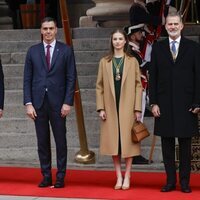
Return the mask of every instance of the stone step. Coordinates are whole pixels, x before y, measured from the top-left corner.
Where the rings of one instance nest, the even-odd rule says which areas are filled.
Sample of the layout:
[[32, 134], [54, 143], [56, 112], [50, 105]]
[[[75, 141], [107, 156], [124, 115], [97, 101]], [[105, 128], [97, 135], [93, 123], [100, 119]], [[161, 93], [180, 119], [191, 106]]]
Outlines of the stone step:
[[[1, 30], [0, 33], [0, 41], [35, 41], [40, 40], [40, 29], [16, 29], [14, 30]], [[58, 34], [58, 38], [64, 38], [62, 29], [59, 29]]]
[[[12, 18], [8, 16], [3, 16], [5, 17], [0, 17], [0, 35], [3, 35], [1, 33], [2, 29], [5, 30], [13, 29], [13, 27]], [[7, 33], [3, 31], [4, 35], [5, 34]], [[4, 41], [6, 41], [5, 39]]]
[[[23, 104], [23, 91], [21, 90], [6, 90], [5, 93], [5, 104], [12, 104], [10, 105], [14, 104], [21, 105]], [[95, 93], [95, 89], [80, 89], [80, 92], [81, 98], [83, 102], [85, 101], [89, 103], [92, 103], [96, 101]]]
[[[21, 77], [4, 77], [5, 89], [8, 90], [12, 90], [17, 89], [15, 90], [23, 89], [23, 78]], [[95, 88], [96, 80], [96, 76], [94, 75], [90, 75], [92, 76], [78, 76], [79, 86], [82, 89], [90, 89]]]
[[[107, 54], [107, 51], [95, 51], [89, 50], [91, 51], [75, 51], [75, 55], [76, 63], [88, 63], [99, 62], [100, 59]], [[26, 52], [15, 52], [13, 53], [1, 53], [1, 56], [2, 64], [24, 64], [25, 60]]]
[[[25, 64], [3, 64], [3, 68], [4, 76], [7, 77], [23, 77], [24, 65]], [[78, 63], [76, 64], [77, 72], [78, 75], [96, 75], [98, 70], [98, 63], [94, 62], [92, 63]]]
[[[18, 29], [14, 30], [1, 30], [0, 33], [0, 41], [27, 41], [34, 40], [32, 41], [40, 40], [40, 29], [24, 29], [16, 30]], [[82, 38], [109, 38], [111, 33], [114, 29], [112, 28], [96, 28], [90, 27], [92, 28], [73, 28], [72, 31], [72, 35], [73, 39]], [[195, 36], [200, 35], [200, 25], [192, 24], [186, 24], [183, 31], [183, 34], [189, 36]], [[62, 28], [58, 30], [57, 38], [63, 40], [64, 36]], [[11, 18], [7, 18], [5, 19], [1, 18], [0, 21], [1, 23], [8, 22], [8, 19], [12, 24], [12, 20]]]
[[[98, 40], [94, 39], [74, 39], [73, 42], [73, 47], [75, 51], [89, 51], [94, 50], [92, 51], [101, 50], [107, 50], [109, 47], [109, 39], [105, 38], [101, 38]], [[26, 52], [30, 46], [34, 45], [40, 42], [39, 40], [36, 40], [32, 41], [1, 41], [0, 52], [1, 53], [20, 52]]]
[[[0, 139], [1, 137], [0, 145], [1, 143], [0, 148], [13, 148], [30, 147], [34, 147], [37, 145], [36, 142], [36, 135], [35, 131], [34, 124], [31, 119], [27, 119], [29, 124], [30, 127], [31, 125], [32, 130], [24, 132], [7, 132], [4, 130], [5, 132], [1, 132], [1, 134]], [[68, 146], [71, 147], [78, 147], [80, 146], [78, 132], [72, 132], [72, 131], [77, 129], [75, 120], [71, 121], [73, 120], [68, 119], [67, 126], [67, 132]], [[99, 147], [99, 131], [99, 127], [93, 127], [97, 129], [92, 131], [86, 130], [86, 134], [88, 139], [88, 144], [90, 148], [95, 148]], [[146, 153], [146, 152], [151, 144], [153, 135], [147, 138], [143, 141], [141, 146], [142, 152], [142, 153]], [[156, 138], [156, 147], [160, 146], [160, 138]], [[53, 146], [55, 146], [52, 132], [51, 134], [52, 140], [51, 139], [52, 145]], [[74, 127], [75, 128], [71, 128], [70, 122], [71, 123], [72, 123]], [[99, 122], [95, 122], [96, 125]], [[25, 121], [26, 120], [22, 121], [25, 122]]]
[[[81, 52], [79, 51], [108, 51], [109, 47], [109, 39], [107, 38], [101, 38], [97, 40], [94, 38], [90, 39], [74, 39], [73, 42], [73, 47], [76, 54], [77, 51]], [[8, 53], [27, 52], [27, 51], [29, 47], [38, 43], [39, 43], [39, 40], [34, 40], [36, 41], [1, 41], [0, 52], [1, 53]], [[185, 36], [188, 38], [197, 42], [199, 42], [199, 36]], [[161, 39], [163, 39], [162, 37]]]
[[[87, 28], [79, 27], [77, 28], [73, 28], [72, 32], [73, 34], [73, 38], [109, 38], [112, 31], [116, 29], [114, 28], [99, 28]], [[200, 35], [200, 25], [192, 24], [186, 24], [183, 31], [183, 35], [192, 36]]]
[[[4, 118], [26, 118], [26, 114], [25, 108], [22, 104], [22, 101], [21, 104], [5, 104], [4, 109]], [[97, 112], [96, 111], [96, 104], [97, 103], [93, 102], [88, 103], [88, 101], [82, 101], [83, 113], [86, 115], [84, 116], [94, 117], [98, 116]], [[75, 114], [75, 109], [73, 108], [69, 117], [70, 117], [74, 118]]]
[[[39, 167], [39, 163], [37, 151], [37, 148], [25, 147], [26, 148], [23, 147], [19, 148], [14, 148], [10, 149], [6, 148], [0, 148], [1, 154], [2, 154], [0, 164], [3, 165], [31, 166], [35, 166]], [[97, 169], [95, 168], [113, 169], [113, 164], [112, 160], [110, 156], [98, 156], [98, 148], [89, 149], [92, 150], [96, 155], [96, 163], [94, 164], [88, 164], [86, 165], [82, 164], [78, 164], [74, 162], [75, 154], [81, 149], [77, 148], [70, 148], [69, 146], [68, 151], [68, 168], [72, 168], [76, 167], [81, 168], [92, 168]], [[156, 158], [153, 159], [154, 163], [147, 165], [133, 165], [132, 169], [133, 171], [138, 170], [164, 170], [162, 162], [161, 164], [162, 158], [157, 158], [160, 160], [156, 160]], [[52, 148], [52, 166], [56, 168], [56, 157], [55, 148]], [[158, 154], [160, 150], [160, 148], [159, 147], [155, 147], [154, 155]], [[146, 158], [147, 156], [148, 158], [148, 152], [147, 154]]]
[[[20, 135], [23, 136], [23, 134], [27, 134], [27, 135], [35, 133], [35, 129], [33, 121], [24, 115], [24, 117], [22, 118], [4, 118], [4, 117], [0, 120], [1, 134], [1, 138], [2, 136], [3, 138], [2, 133], [7, 133], [9, 137], [10, 134], [15, 134], [16, 136]], [[88, 140], [88, 142], [89, 146], [94, 147], [98, 147], [99, 145], [100, 121], [99, 117], [93, 117], [84, 115], [85, 127], [85, 129]], [[75, 146], [79, 144], [75, 143], [75, 141], [79, 141], [78, 140], [77, 121], [75, 117], [75, 115], [72, 119], [72, 117], [67, 117], [67, 122], [66, 122], [69, 142], [72, 146], [74, 145]], [[151, 136], [142, 141], [142, 147], [149, 146], [151, 145], [153, 135], [151, 134]], [[147, 118], [146, 116], [145, 121], [145, 123], [151, 133], [153, 129], [152, 130], [153, 119], [151, 118]], [[156, 144], [156, 145], [160, 145], [160, 142]], [[1, 145], [2, 141], [0, 141]]]

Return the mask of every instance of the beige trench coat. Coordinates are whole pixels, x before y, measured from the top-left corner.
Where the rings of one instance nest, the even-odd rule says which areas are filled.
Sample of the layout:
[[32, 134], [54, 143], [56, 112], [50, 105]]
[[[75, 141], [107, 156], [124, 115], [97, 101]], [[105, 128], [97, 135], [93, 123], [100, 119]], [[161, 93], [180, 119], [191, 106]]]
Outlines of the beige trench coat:
[[[142, 87], [141, 83], [139, 65], [136, 59], [132, 57], [125, 56], [123, 73], [121, 86], [121, 90], [119, 108], [120, 139], [121, 141], [121, 154], [122, 158], [130, 157], [140, 155], [140, 144], [133, 144], [131, 140], [131, 128], [133, 124], [134, 120], [134, 111], [141, 111], [142, 95]], [[117, 114], [114, 84], [112, 65], [112, 61], [108, 62], [106, 58], [102, 58], [100, 62], [96, 85], [96, 99], [97, 111], [104, 109], [108, 118], [104, 121], [101, 120], [100, 133], [100, 153], [104, 155], [118, 155], [119, 137], [118, 117]]]

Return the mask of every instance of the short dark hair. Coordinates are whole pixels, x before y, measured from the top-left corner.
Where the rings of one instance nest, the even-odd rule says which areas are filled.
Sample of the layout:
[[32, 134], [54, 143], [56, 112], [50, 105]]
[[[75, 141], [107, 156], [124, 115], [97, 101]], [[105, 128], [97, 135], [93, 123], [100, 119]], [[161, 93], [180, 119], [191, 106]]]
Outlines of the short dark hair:
[[42, 19], [41, 22], [41, 27], [43, 23], [48, 22], [54, 22], [54, 23], [57, 27], [57, 23], [55, 19], [51, 17], [46, 17]]

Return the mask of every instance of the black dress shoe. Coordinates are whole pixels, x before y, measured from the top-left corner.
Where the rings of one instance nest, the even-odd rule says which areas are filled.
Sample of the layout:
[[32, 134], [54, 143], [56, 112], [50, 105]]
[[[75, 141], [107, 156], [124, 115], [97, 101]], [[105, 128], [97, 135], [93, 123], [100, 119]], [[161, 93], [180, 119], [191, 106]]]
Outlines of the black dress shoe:
[[140, 155], [138, 156], [134, 156], [133, 158], [133, 162], [131, 163], [136, 164], [149, 164], [149, 160]]
[[189, 185], [181, 185], [181, 191], [184, 193], [191, 193], [192, 191]]
[[44, 177], [40, 184], [39, 183], [38, 187], [47, 187], [52, 185], [52, 178], [48, 177]]
[[168, 192], [172, 191], [176, 189], [176, 186], [173, 184], [168, 184], [164, 186], [163, 186], [161, 190], [161, 192]]
[[54, 188], [63, 188], [65, 186], [64, 181], [64, 179], [57, 179], [55, 185], [54, 183]]

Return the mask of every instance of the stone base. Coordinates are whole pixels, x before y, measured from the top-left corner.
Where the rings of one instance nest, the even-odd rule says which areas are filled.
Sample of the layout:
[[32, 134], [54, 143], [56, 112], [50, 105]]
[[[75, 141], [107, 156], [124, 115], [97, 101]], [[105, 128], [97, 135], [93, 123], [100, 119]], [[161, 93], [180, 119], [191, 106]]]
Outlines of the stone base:
[[128, 20], [125, 20], [121, 21], [110, 21], [102, 22], [98, 22], [98, 26], [101, 27], [108, 28], [117, 27], [121, 27], [121, 28], [125, 26], [129, 25], [129, 21]]
[[13, 27], [12, 18], [10, 17], [1, 17], [0, 20], [0, 27], [1, 31], [3, 29], [13, 29]]
[[106, 21], [102, 20], [98, 21], [94, 21], [92, 16], [82, 16], [81, 18], [80, 16], [79, 25], [81, 27], [101, 27], [106, 28], [119, 27], [123, 27], [128, 25], [129, 23], [129, 21], [127, 20], [119, 20], [121, 21], [115, 20], [110, 20]]
[[82, 16], [81, 18], [80, 16], [79, 23], [79, 27], [97, 27], [97, 22], [96, 22], [92, 20], [92, 16]]

